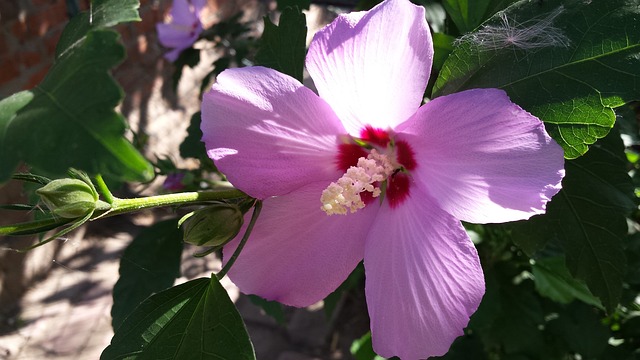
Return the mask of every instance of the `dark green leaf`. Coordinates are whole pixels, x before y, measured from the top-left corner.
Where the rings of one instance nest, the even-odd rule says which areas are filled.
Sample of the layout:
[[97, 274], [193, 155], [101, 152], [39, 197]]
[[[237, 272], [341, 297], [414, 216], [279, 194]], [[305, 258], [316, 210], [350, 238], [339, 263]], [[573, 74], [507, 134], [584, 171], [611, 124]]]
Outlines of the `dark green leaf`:
[[203, 79], [200, 88], [200, 98], [207, 91], [208, 91], [211, 85], [211, 79], [215, 76], [217, 77], [220, 73], [227, 69], [231, 67], [232, 63], [231, 62], [231, 56], [227, 57], [221, 57], [212, 63], [213, 68]]
[[461, 33], [466, 33], [476, 28], [484, 20], [484, 16], [491, 0], [443, 0], [442, 4], [460, 32]]
[[559, 303], [568, 304], [577, 299], [594, 306], [602, 308], [602, 304], [598, 299], [594, 297], [583, 282], [573, 278], [566, 267], [564, 257], [552, 257], [548, 258], [537, 259], [532, 267], [536, 289], [540, 294]]
[[285, 9], [287, 7], [297, 7], [300, 9], [309, 9], [311, 2], [311, 0], [277, 0], [277, 9], [281, 11]]
[[[640, 285], [640, 232], [637, 232], [627, 237], [626, 246], [626, 253], [628, 260], [628, 272], [625, 277], [626, 283], [637, 286]], [[630, 291], [632, 299], [635, 300], [636, 296], [638, 295], [636, 291]]]
[[[124, 59], [124, 48], [118, 42], [119, 35], [111, 30], [92, 30], [83, 41], [58, 59], [42, 83], [29, 92], [20, 93], [13, 101], [0, 103], [0, 114], [6, 125], [4, 138], [0, 138], [0, 152], [9, 152], [12, 157], [8, 166], [4, 164], [0, 167], [0, 181], [8, 178], [15, 165], [20, 159], [40, 170], [62, 177], [71, 166], [92, 173], [101, 173], [122, 179], [146, 181], [153, 176], [153, 168], [123, 136], [126, 126], [123, 117], [113, 110], [122, 98], [122, 91], [107, 71]], [[21, 109], [7, 121], [4, 114], [10, 114], [18, 99]]]
[[180, 276], [180, 267], [183, 244], [182, 239], [182, 233], [178, 227], [177, 220], [173, 219], [157, 223], [141, 232], [131, 243], [124, 252], [121, 258], [119, 272], [120, 276], [113, 290], [113, 298], [114, 302], [111, 310], [112, 322], [112, 327], [117, 330], [127, 316], [144, 300], [151, 295], [171, 287], [176, 279]]
[[[458, 338], [452, 347], [452, 356], [446, 355], [442, 359], [489, 359], [496, 357], [502, 359], [558, 359], [549, 355], [551, 345], [546, 342], [540, 329], [545, 320], [545, 313], [540, 302], [540, 297], [536, 295], [531, 281], [520, 278], [518, 282], [514, 277], [522, 273], [522, 268], [512, 259], [504, 260], [485, 267], [486, 293], [478, 309], [471, 317], [465, 336]], [[484, 345], [484, 349], [494, 349], [495, 351], [478, 351], [478, 342]], [[461, 354], [462, 349], [468, 350]]]
[[338, 288], [330, 294], [324, 299], [324, 310], [326, 318], [330, 319], [334, 316], [334, 312], [338, 304], [345, 294], [355, 288], [364, 286], [364, 282], [363, 280], [365, 275], [363, 263], [361, 261], [358, 265]]
[[256, 358], [245, 327], [240, 316], [225, 290], [213, 275], [211, 279], [203, 278], [191, 281], [154, 295], [142, 303], [125, 321], [113, 337], [111, 343], [101, 355], [101, 360], [124, 359], [184, 359], [251, 360]]
[[138, 14], [139, 0], [94, 0], [89, 3], [90, 9], [74, 17], [65, 28], [58, 43], [56, 50], [56, 58], [58, 58], [71, 47], [79, 45], [90, 30], [109, 27], [122, 23], [141, 20]]
[[600, 356], [607, 346], [608, 339], [611, 335], [607, 328], [601, 322], [600, 315], [592, 308], [583, 304], [575, 303], [569, 306], [566, 310], [560, 313], [557, 319], [550, 321], [547, 325], [550, 332], [554, 334], [556, 338], [560, 338], [567, 343], [568, 347], [572, 352], [580, 354], [585, 359], [605, 359]]
[[[589, 145], [607, 134], [615, 121], [613, 108], [640, 97], [640, 0], [618, 0], [585, 2], [577, 1], [546, 0], [542, 1], [521, 1], [506, 9], [503, 17], [496, 15], [486, 22], [480, 33], [472, 33], [462, 39], [443, 67], [434, 89], [434, 97], [474, 88], [503, 88], [513, 101], [543, 120], [553, 138], [562, 145], [568, 159], [579, 157], [587, 151]], [[553, 46], [541, 46], [551, 42]], [[534, 32], [542, 35], [530, 36]]]
[[369, 10], [378, 4], [382, 2], [382, 0], [336, 0], [333, 2], [340, 4], [344, 4], [345, 8], [347, 6], [351, 7], [355, 1], [357, 3], [354, 9], [354, 11], [360, 11]]
[[177, 93], [177, 89], [185, 66], [193, 68], [199, 64], [200, 60], [200, 50], [191, 47], [182, 51], [174, 63], [175, 69], [172, 78], [172, 87], [173, 91]]
[[258, 65], [266, 66], [291, 76], [302, 82], [303, 76], [303, 71], [306, 48], [306, 32], [307, 32], [305, 15], [297, 8], [287, 7], [282, 12], [278, 26], [274, 25], [268, 17], [264, 17], [264, 32], [260, 40], [260, 45], [255, 58]]
[[504, 9], [511, 5], [520, 0], [490, 0], [487, 8], [487, 12], [485, 14], [485, 20], [492, 16], [499, 11]]
[[206, 153], [206, 149], [203, 142], [201, 141], [203, 134], [200, 128], [201, 120], [201, 112], [196, 112], [191, 118], [190, 124], [187, 130], [187, 136], [180, 145], [179, 149], [180, 151], [180, 155], [184, 158], [190, 158], [188, 157], [199, 159], [202, 161], [210, 161]]
[[543, 215], [544, 216], [534, 216], [528, 220], [520, 221], [512, 223], [512, 241], [521, 248], [525, 253], [531, 257], [537, 252], [543, 249], [547, 243], [557, 241], [557, 234], [552, 224], [549, 220], [548, 217]]
[[[617, 121], [615, 122], [619, 125], [620, 131], [623, 135], [627, 137], [627, 140], [625, 140], [625, 145], [640, 145], [640, 129], [638, 124], [639, 120], [636, 114], [636, 111], [632, 105], [626, 105], [615, 109]], [[637, 102], [631, 104], [638, 106]]]
[[491, 330], [482, 336], [495, 337], [489, 341], [501, 344], [505, 353], [527, 353], [534, 354], [544, 347], [544, 340], [539, 328], [544, 322], [544, 313], [539, 301], [534, 295], [529, 282], [510, 286], [506, 285], [500, 289], [501, 309], [501, 313], [495, 314], [496, 318], [491, 325]]
[[519, 244], [520, 238], [517, 234], [521, 232], [529, 232], [528, 237], [538, 237], [542, 241], [554, 238], [560, 241], [565, 250], [567, 265], [572, 275], [585, 281], [592, 293], [599, 298], [608, 311], [613, 310], [619, 301], [622, 288], [622, 280], [625, 270], [625, 259], [622, 242], [627, 233], [626, 214], [635, 208], [632, 182], [627, 174], [622, 142], [616, 129], [605, 138], [596, 143], [587, 154], [577, 159], [566, 162], [566, 176], [563, 182], [563, 188], [548, 205], [546, 214], [532, 218], [536, 226], [526, 226], [525, 230], [519, 229], [520, 224], [514, 224], [514, 241]]

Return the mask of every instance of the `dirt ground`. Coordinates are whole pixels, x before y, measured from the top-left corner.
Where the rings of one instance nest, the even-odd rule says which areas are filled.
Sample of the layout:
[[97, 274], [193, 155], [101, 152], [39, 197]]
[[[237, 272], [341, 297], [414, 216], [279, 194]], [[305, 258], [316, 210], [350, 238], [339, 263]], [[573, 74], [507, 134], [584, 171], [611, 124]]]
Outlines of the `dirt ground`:
[[[167, 212], [161, 210], [101, 220], [84, 226], [58, 241], [24, 256], [5, 250], [0, 255], [2, 279], [10, 279], [1, 290], [9, 307], [2, 309], [0, 317], [0, 360], [73, 359], [97, 359], [112, 337], [110, 310], [112, 302], [111, 292], [117, 279], [120, 254], [141, 229], [166, 216]], [[113, 72], [128, 94], [120, 109], [130, 122], [133, 131], [148, 134], [147, 154], [150, 158], [169, 156], [183, 166], [198, 166], [179, 158], [178, 148], [185, 136], [190, 116], [199, 109], [199, 85], [216, 56], [215, 51], [204, 51], [201, 63], [194, 69], [185, 69], [177, 94], [173, 94], [168, 86], [173, 66], [158, 57], [158, 44], [148, 43], [144, 52], [130, 57], [137, 59], [135, 63], [127, 62]], [[259, 359], [278, 360], [350, 359], [349, 344], [366, 332], [368, 323], [363, 297], [357, 295], [342, 299], [337, 317], [326, 319], [321, 303], [306, 309], [286, 308], [287, 325], [280, 325], [250, 302], [226, 277], [223, 284], [238, 307], [246, 323]], [[183, 255], [181, 282], [208, 275], [220, 268], [220, 261], [212, 256], [203, 259], [191, 257], [195, 249], [187, 248]], [[313, 7], [307, 17], [311, 33], [334, 16], [324, 8]], [[7, 201], [20, 195], [20, 188], [12, 185], [0, 190], [0, 200]], [[147, 192], [151, 192], [164, 180], [158, 178]], [[26, 289], [11, 289], [8, 283], [23, 285]], [[20, 246], [3, 240], [3, 247]], [[4, 217], [0, 221], [4, 223], [16, 220]]]
[[[108, 345], [113, 334], [110, 313], [112, 301], [111, 292], [117, 279], [120, 255], [136, 233], [163, 216], [162, 211], [134, 216], [106, 219], [102, 222], [85, 226], [71, 235], [60, 247], [60, 252], [54, 256], [52, 268], [44, 279], [33, 284], [21, 300], [22, 311], [13, 319], [13, 331], [0, 335], [0, 359], [6, 360], [69, 359], [98, 359], [103, 349]], [[285, 308], [286, 324], [280, 325], [241, 294], [227, 277], [222, 282], [239, 309], [246, 324], [255, 348], [258, 359], [291, 360], [332, 359], [349, 359], [348, 347], [352, 341], [366, 331], [366, 317], [349, 315], [357, 306], [364, 310], [362, 299], [346, 299], [350, 305], [341, 309], [336, 323], [326, 319], [321, 303], [306, 309]], [[195, 248], [186, 248], [183, 254], [182, 275], [175, 283], [179, 283], [205, 276], [220, 269], [220, 261], [214, 257], [194, 258]]]

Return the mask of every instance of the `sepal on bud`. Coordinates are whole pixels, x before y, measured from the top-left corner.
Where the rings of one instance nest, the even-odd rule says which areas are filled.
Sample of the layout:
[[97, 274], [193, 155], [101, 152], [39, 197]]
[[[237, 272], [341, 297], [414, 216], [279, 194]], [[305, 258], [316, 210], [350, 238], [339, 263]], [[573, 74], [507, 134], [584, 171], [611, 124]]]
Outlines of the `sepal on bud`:
[[53, 214], [65, 218], [77, 218], [82, 217], [96, 210], [98, 203], [98, 195], [94, 187], [82, 180], [66, 178], [52, 181], [35, 191]]
[[216, 204], [193, 212], [186, 215], [179, 221], [179, 225], [183, 227], [183, 238], [185, 242], [199, 246], [206, 246], [221, 247], [233, 239], [239, 232], [244, 222], [243, 213], [238, 206], [231, 204]]

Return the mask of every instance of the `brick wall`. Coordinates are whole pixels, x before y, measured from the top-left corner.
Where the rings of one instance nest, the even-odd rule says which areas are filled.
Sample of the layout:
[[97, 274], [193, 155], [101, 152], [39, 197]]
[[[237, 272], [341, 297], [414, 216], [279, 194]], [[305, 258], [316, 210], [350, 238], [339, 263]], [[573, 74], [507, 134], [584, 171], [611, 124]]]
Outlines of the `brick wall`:
[[[68, 22], [71, 15], [78, 10], [83, 11], [87, 9], [89, 0], [0, 0], [0, 99], [18, 91], [32, 88], [42, 80], [53, 62], [55, 48], [64, 27]], [[142, 21], [120, 25], [115, 29], [120, 32], [130, 60], [137, 61], [144, 57], [148, 60], [159, 58], [163, 51], [158, 44], [155, 29], [155, 23], [163, 21], [170, 8], [172, 0], [141, 0], [141, 5], [139, 10]], [[224, 1], [210, 0], [209, 13], [217, 12], [217, 4]]]
[[0, 2], [0, 98], [16, 91], [32, 87], [40, 81], [50, 65], [57, 41], [64, 25], [68, 18], [65, 0], [11, 0]]

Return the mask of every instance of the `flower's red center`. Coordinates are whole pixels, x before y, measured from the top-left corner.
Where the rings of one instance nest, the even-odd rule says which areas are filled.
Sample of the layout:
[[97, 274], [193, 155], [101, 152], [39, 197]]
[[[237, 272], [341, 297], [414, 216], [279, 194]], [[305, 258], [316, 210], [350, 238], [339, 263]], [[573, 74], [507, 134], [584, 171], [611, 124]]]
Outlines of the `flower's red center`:
[[[352, 138], [347, 142], [343, 143], [338, 146], [338, 155], [336, 159], [336, 165], [339, 170], [345, 172], [352, 166], [356, 166], [360, 158], [367, 158], [373, 149], [393, 159], [397, 166], [392, 174], [381, 184], [375, 184], [383, 189], [384, 198], [388, 200], [391, 207], [394, 208], [401, 204], [409, 196], [411, 183], [410, 171], [414, 170], [417, 166], [415, 159], [415, 155], [410, 145], [405, 140], [395, 140], [392, 133], [381, 129], [377, 129], [367, 125], [360, 133], [360, 138]], [[371, 192], [361, 192], [361, 198], [365, 204], [369, 204], [375, 200]]]

